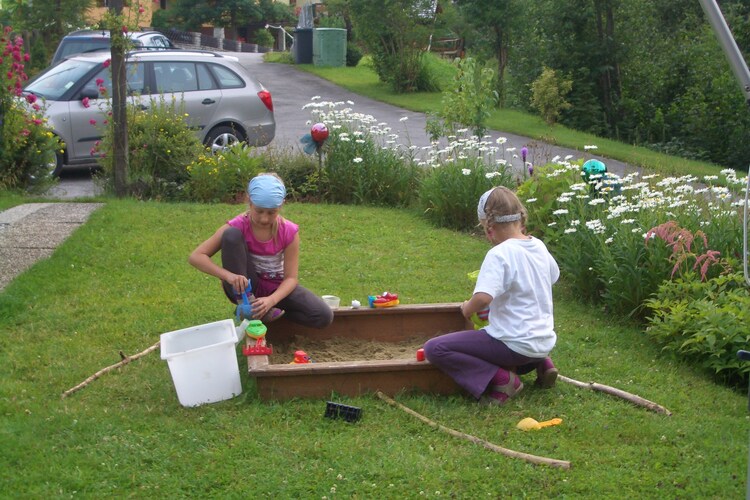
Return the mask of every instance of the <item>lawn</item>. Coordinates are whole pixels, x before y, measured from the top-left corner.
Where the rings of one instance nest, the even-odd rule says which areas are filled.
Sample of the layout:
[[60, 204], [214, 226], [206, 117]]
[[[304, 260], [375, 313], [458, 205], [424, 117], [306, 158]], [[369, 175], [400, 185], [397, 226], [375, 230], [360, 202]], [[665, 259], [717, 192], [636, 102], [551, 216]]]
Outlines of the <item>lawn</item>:
[[[324, 418], [325, 400], [296, 400], [280, 403], [258, 401], [251, 379], [242, 373], [243, 395], [228, 401], [190, 409], [179, 406], [168, 368], [157, 351], [99, 379], [64, 400], [59, 395], [98, 370], [119, 361], [118, 350], [132, 355], [157, 342], [161, 333], [231, 317], [232, 312], [216, 280], [189, 267], [186, 257], [195, 245], [243, 207], [227, 205], [173, 204], [112, 200], [75, 233], [49, 259], [38, 263], [0, 292], [0, 445], [0, 486], [6, 497], [132, 497], [415, 498], [419, 497], [496, 498], [738, 498], [744, 495], [748, 452], [748, 394], [716, 384], [709, 375], [666, 357], [649, 342], [639, 327], [618, 322], [604, 312], [580, 303], [559, 284], [555, 288], [558, 343], [553, 357], [564, 376], [618, 387], [664, 405], [673, 416], [660, 415], [611, 396], [560, 383], [551, 391], [536, 390], [527, 376], [527, 389], [503, 407], [479, 407], [467, 398], [401, 393], [396, 400], [443, 425], [515, 450], [572, 462], [569, 470], [532, 465], [442, 433], [371, 395], [349, 398], [331, 394], [329, 399], [363, 408], [363, 419], [353, 424]], [[408, 304], [461, 301], [472, 292], [466, 273], [477, 269], [488, 246], [478, 238], [432, 227], [409, 211], [329, 205], [289, 204], [283, 213], [302, 227], [301, 282], [316, 293], [340, 295], [345, 303], [388, 289]], [[561, 425], [526, 434], [514, 428], [523, 417], [564, 419]]]

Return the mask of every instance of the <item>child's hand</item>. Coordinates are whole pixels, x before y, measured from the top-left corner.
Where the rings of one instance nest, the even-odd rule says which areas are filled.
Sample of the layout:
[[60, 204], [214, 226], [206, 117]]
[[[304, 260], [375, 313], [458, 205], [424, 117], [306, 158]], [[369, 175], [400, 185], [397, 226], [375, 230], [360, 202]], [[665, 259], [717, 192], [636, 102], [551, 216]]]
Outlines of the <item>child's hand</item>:
[[227, 283], [231, 284], [235, 291], [240, 294], [244, 292], [247, 287], [248, 281], [246, 276], [230, 273], [229, 273], [228, 277], [224, 279]]
[[261, 320], [275, 305], [272, 300], [268, 297], [257, 297], [251, 303], [253, 314], [253, 318]]

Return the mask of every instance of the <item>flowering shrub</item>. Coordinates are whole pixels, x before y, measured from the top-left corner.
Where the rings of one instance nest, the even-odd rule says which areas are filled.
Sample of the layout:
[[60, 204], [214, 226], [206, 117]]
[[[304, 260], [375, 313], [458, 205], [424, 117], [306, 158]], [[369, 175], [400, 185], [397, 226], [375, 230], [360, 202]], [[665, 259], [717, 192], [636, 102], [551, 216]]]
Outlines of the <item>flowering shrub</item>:
[[[499, 138], [495, 145], [485, 141], [478, 141], [475, 137], [463, 138], [452, 136], [446, 148], [429, 150], [427, 160], [418, 164], [426, 169], [419, 191], [419, 207], [426, 218], [439, 226], [456, 230], [467, 231], [477, 226], [477, 202], [483, 193], [494, 186], [503, 185], [509, 187], [514, 186], [514, 180], [507, 167], [509, 161], [503, 157], [507, 153], [512, 153], [513, 148], [500, 149], [506, 142], [506, 138]], [[466, 133], [465, 129], [457, 133]]]
[[230, 203], [243, 202], [245, 198], [245, 190], [248, 180], [263, 171], [263, 158], [256, 155], [251, 155], [251, 148], [241, 143], [237, 143], [220, 154], [212, 155], [208, 150], [187, 166], [189, 177], [185, 189], [184, 197], [188, 200], [199, 202], [221, 202]]
[[[194, 162], [204, 151], [202, 145], [185, 120], [184, 105], [175, 98], [168, 102], [162, 95], [159, 99], [153, 98], [145, 111], [135, 105], [128, 106], [128, 143], [129, 165], [127, 182], [130, 193], [136, 197], [174, 200], [183, 198], [182, 192], [190, 174], [186, 167]], [[114, 182], [112, 151], [113, 132], [109, 123], [102, 123], [104, 135], [102, 140], [91, 154], [100, 154], [98, 161], [103, 168], [102, 179], [107, 190], [113, 190]]]
[[557, 158], [552, 166], [540, 169], [519, 188], [519, 194], [529, 210], [529, 229], [545, 239], [568, 281], [579, 296], [602, 303], [613, 313], [644, 319], [644, 301], [654, 293], [662, 283], [673, 275], [675, 265], [682, 266], [687, 262], [686, 246], [677, 247], [667, 228], [694, 228], [690, 235], [698, 234], [706, 244], [695, 256], [702, 265], [722, 256], [721, 265], [712, 270], [705, 268], [710, 278], [738, 261], [742, 222], [738, 211], [744, 202], [735, 200], [746, 180], [738, 179], [734, 170], [723, 170], [723, 185], [715, 184], [716, 176], [701, 179], [706, 185], [695, 185], [700, 180], [690, 176], [662, 179], [657, 176], [634, 173], [622, 178], [609, 174], [592, 176], [585, 182], [579, 165]]
[[351, 107], [340, 107], [354, 103], [312, 102], [305, 106], [313, 114], [313, 121], [325, 123], [331, 133], [325, 144], [325, 161], [322, 168], [320, 185], [324, 199], [337, 203], [395, 206], [409, 206], [414, 199], [418, 184], [419, 171], [411, 154], [413, 149], [397, 144], [397, 137], [386, 124], [377, 122], [373, 116], [354, 112]]
[[61, 148], [58, 140], [45, 124], [42, 114], [42, 108], [35, 95], [31, 94], [22, 99], [22, 84], [27, 78], [24, 69], [24, 63], [29, 61], [29, 56], [23, 51], [23, 40], [19, 37], [13, 37], [11, 27], [5, 27], [0, 38], [0, 75], [2, 83], [0, 89], [0, 189], [44, 190], [53, 181], [49, 167], [55, 160], [55, 152]]
[[[313, 102], [305, 106], [312, 111], [313, 121], [326, 123], [331, 135], [324, 145], [324, 160], [319, 183], [324, 199], [338, 203], [368, 204], [391, 206], [419, 206], [428, 218], [440, 226], [463, 230], [469, 230], [476, 226], [476, 202], [484, 191], [495, 185], [510, 185], [511, 178], [508, 172], [506, 154], [513, 154], [514, 148], [500, 149], [506, 140], [500, 139], [496, 145], [470, 137], [449, 136], [449, 145], [441, 148], [437, 142], [419, 151], [415, 146], [401, 143], [392, 128], [371, 116], [353, 112], [350, 102], [325, 102], [313, 97]], [[466, 134], [467, 130], [461, 129], [458, 134]]]

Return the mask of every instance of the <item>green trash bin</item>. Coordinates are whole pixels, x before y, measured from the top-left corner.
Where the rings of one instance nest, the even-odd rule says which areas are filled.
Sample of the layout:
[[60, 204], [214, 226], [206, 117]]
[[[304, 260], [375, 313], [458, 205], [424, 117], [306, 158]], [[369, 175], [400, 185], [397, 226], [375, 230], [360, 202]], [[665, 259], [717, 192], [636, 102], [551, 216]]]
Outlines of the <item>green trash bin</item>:
[[346, 62], [346, 29], [334, 28], [316, 28], [313, 33], [313, 64], [316, 66], [327, 66], [338, 67], [345, 66]]

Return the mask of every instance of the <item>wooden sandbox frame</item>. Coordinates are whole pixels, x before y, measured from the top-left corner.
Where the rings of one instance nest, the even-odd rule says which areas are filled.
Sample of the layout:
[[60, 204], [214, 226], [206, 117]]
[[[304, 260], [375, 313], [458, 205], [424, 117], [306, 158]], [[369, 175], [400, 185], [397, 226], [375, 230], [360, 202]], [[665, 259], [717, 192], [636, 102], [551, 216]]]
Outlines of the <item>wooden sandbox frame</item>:
[[[255, 378], [258, 395], [262, 400], [286, 400], [294, 398], [327, 398], [333, 393], [352, 397], [379, 390], [392, 396], [403, 390], [442, 394], [453, 394], [462, 390], [454, 381], [427, 361], [416, 361], [416, 351], [413, 359], [344, 361], [303, 364], [269, 364], [253, 367], [254, 363], [248, 363], [250, 376]], [[324, 340], [341, 337], [352, 339], [386, 342], [397, 342], [417, 337], [430, 338], [441, 334], [472, 328], [460, 311], [460, 303], [401, 305], [388, 308], [361, 308], [341, 307], [334, 310], [334, 320], [327, 328], [319, 330], [298, 325], [284, 318], [269, 324], [266, 339], [269, 344], [291, 342], [297, 335]]]

